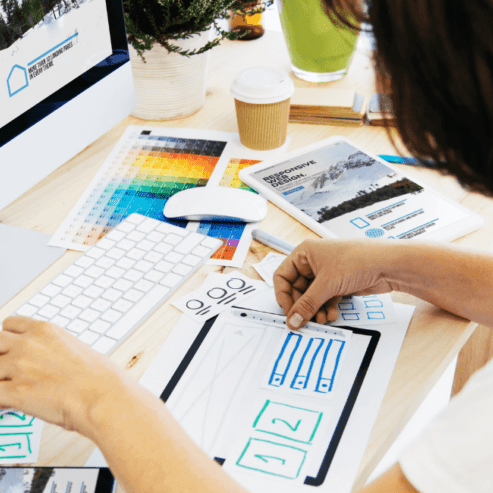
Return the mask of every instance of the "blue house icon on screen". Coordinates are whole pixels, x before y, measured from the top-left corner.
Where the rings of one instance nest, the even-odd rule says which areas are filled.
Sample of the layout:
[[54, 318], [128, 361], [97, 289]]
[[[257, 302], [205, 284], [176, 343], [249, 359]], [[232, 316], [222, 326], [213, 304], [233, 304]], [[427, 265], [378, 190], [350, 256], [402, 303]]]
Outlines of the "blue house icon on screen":
[[7, 84], [10, 98], [11, 97], [16, 94], [20, 91], [28, 86], [28, 79], [27, 72], [25, 68], [17, 64], [13, 66], [7, 79]]

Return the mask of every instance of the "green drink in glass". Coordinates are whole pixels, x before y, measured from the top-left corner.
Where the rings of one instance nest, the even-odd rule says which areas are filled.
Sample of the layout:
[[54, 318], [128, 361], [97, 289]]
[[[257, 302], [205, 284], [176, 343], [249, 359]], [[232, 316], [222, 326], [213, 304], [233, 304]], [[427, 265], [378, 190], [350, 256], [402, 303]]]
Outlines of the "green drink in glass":
[[[321, 0], [277, 0], [281, 23], [288, 49], [294, 74], [301, 79], [313, 82], [328, 82], [342, 78], [346, 73], [355, 48], [359, 32], [341, 24], [336, 24], [329, 18], [322, 5]], [[353, 19], [348, 19], [353, 23]]]

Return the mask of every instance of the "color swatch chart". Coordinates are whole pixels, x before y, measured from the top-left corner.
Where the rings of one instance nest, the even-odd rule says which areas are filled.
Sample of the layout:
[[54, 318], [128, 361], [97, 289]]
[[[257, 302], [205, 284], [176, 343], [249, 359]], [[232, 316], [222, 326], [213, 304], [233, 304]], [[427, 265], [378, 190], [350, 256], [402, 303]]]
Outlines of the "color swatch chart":
[[[240, 241], [248, 223], [232, 222], [219, 222], [201, 221], [196, 232], [217, 238], [222, 239], [224, 244], [211, 258], [217, 260], [233, 260], [239, 246]], [[220, 186], [235, 188], [239, 188], [257, 193], [239, 179], [238, 174], [242, 168], [258, 163], [258, 160], [238, 159], [234, 158], [230, 159], [225, 171], [219, 183]]]
[[[171, 222], [166, 220], [162, 212], [166, 201], [174, 194], [182, 190], [206, 185], [227, 143], [228, 142], [193, 138], [185, 138], [162, 135], [162, 132], [171, 129], [142, 130], [138, 131], [139, 127], [129, 127], [109, 157], [105, 162], [77, 204], [52, 239], [50, 244], [85, 251], [129, 215], [136, 212], [162, 221]], [[187, 222], [172, 222], [184, 228]]]

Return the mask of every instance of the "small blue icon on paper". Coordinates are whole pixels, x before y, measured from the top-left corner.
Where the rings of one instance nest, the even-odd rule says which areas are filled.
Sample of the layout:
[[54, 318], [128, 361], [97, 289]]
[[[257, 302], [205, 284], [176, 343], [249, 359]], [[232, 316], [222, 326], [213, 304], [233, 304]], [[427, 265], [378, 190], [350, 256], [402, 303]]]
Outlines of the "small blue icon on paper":
[[25, 68], [19, 65], [15, 64], [12, 68], [9, 75], [7, 79], [7, 84], [10, 98], [11, 97], [20, 91], [28, 86], [28, 81], [27, 72]]
[[386, 233], [385, 232], [383, 229], [377, 228], [373, 228], [365, 231], [365, 235], [370, 238], [377, 238], [382, 236]]

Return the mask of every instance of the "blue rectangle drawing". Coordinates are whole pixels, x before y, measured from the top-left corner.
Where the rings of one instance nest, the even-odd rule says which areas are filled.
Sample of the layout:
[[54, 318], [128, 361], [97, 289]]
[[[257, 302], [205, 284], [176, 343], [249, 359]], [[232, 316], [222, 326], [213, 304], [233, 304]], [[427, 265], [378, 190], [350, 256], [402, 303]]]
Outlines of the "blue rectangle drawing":
[[383, 305], [382, 301], [378, 300], [365, 300], [364, 303], [366, 308], [379, 308], [383, 307]]
[[368, 319], [371, 320], [383, 320], [385, 319], [385, 315], [383, 312], [379, 311], [380, 312], [368, 312], [367, 315]]
[[359, 313], [342, 313], [342, 316], [343, 320], [348, 321], [356, 321], [360, 320]]
[[347, 301], [349, 302], [340, 302], [338, 305], [339, 310], [354, 310], [355, 308], [354, 303]]
[[331, 391], [333, 386], [335, 377], [337, 372], [342, 352], [344, 348], [345, 341], [331, 340], [326, 349], [315, 391], [321, 393], [327, 393]]
[[369, 223], [364, 219], [359, 217], [354, 219], [353, 219], [350, 221], [352, 224], [360, 229], [362, 229], [370, 225], [369, 224]]
[[300, 344], [302, 338], [301, 334], [295, 334], [290, 332], [287, 336], [274, 366], [273, 371], [269, 380], [269, 384], [273, 386], [282, 386], [284, 383], [295, 354]]

